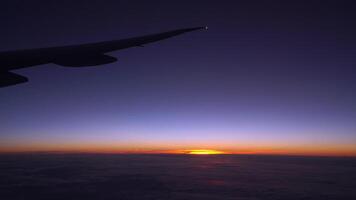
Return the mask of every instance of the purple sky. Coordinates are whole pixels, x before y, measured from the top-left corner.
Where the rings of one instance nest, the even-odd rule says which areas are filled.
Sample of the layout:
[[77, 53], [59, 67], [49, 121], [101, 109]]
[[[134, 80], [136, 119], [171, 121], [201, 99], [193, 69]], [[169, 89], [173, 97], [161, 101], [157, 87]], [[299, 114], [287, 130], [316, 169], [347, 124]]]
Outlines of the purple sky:
[[120, 60], [110, 65], [85, 68], [66, 68], [51, 64], [15, 71], [30, 78], [30, 83], [0, 89], [0, 145], [9, 146], [19, 143], [34, 142], [111, 142], [173, 141], [212, 142], [216, 141], [237, 142], [275, 142], [283, 144], [302, 144], [319, 143], [331, 145], [356, 144], [356, 72], [355, 5], [350, 1], [157, 1], [122, 1], [118, 0], [102, 1], [22, 1], [15, 0], [0, 2], [0, 51], [86, 43], [149, 34], [179, 28], [199, 26], [209, 26], [209, 30], [196, 32], [148, 45], [144, 48], [135, 48], [111, 53]]

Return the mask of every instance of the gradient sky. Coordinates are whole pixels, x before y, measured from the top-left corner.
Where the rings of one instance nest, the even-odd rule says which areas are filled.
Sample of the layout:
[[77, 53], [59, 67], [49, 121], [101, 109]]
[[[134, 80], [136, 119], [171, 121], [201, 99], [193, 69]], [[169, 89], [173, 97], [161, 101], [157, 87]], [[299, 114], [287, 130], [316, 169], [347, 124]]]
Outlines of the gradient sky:
[[30, 78], [30, 83], [0, 89], [0, 150], [58, 150], [147, 151], [195, 148], [210, 148], [238, 152], [324, 154], [356, 155], [356, 50], [355, 5], [350, 1], [180, 1], [122, 1], [118, 0], [98, 1], [25, 1], [13, 0], [0, 2], [0, 51], [84, 43], [131, 37], [181, 28], [199, 26], [209, 26], [209, 31], [198, 31], [148, 45], [144, 48], [133, 48], [112, 53], [120, 61], [109, 65], [85, 68], [67, 68], [50, 64], [15, 71]]

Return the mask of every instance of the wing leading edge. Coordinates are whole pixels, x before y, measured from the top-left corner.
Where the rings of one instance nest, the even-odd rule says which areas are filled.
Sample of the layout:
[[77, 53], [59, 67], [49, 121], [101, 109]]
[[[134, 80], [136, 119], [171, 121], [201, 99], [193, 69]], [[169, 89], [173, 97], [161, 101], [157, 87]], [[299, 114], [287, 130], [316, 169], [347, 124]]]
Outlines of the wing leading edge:
[[207, 27], [196, 27], [194, 28], [187, 28], [170, 31], [125, 39], [93, 43], [78, 45], [33, 49], [4, 52], [0, 53], [0, 87], [3, 87], [21, 83], [28, 82], [27, 78], [20, 75], [9, 72], [9, 71], [43, 64], [54, 63], [62, 66], [77, 67], [101, 65], [118, 61], [115, 57], [112, 57], [104, 54], [106, 53], [122, 49], [139, 46], [162, 40], [192, 31], [207, 29]]

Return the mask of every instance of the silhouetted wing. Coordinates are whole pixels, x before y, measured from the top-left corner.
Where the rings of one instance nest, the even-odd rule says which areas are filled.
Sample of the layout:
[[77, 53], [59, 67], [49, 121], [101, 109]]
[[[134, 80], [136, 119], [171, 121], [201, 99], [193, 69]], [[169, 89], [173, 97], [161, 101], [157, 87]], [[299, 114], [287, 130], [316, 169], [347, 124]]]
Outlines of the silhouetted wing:
[[202, 29], [206, 29], [206, 27], [197, 27], [193, 28], [180, 29], [161, 33], [125, 39], [94, 43], [57, 47], [23, 50], [0, 53], [0, 71], [8, 71], [16, 69], [48, 63], [53, 63], [64, 66], [76, 67], [100, 65], [114, 62], [118, 59], [104, 54], [113, 51], [137, 46], [141, 46], [145, 44], [154, 42], [168, 38], [188, 32]]
[[0, 87], [4, 87], [18, 84], [28, 82], [28, 79], [25, 77], [14, 73], [8, 72], [0, 72]]
[[46, 48], [22, 50], [5, 52], [0, 53], [0, 87], [2, 87], [27, 82], [27, 78], [20, 75], [9, 72], [9, 71], [22, 68], [49, 63], [54, 63], [62, 66], [75, 67], [79, 67], [101, 65], [117, 61], [118, 60], [114, 57], [106, 55], [104, 54], [110, 52], [117, 50], [138, 46], [141, 46], [145, 44], [154, 42], [192, 31], [203, 29], [207, 29], [207, 27], [198, 27], [192, 28], [181, 29], [155, 34], [125, 39], [94, 43], [66, 46]]

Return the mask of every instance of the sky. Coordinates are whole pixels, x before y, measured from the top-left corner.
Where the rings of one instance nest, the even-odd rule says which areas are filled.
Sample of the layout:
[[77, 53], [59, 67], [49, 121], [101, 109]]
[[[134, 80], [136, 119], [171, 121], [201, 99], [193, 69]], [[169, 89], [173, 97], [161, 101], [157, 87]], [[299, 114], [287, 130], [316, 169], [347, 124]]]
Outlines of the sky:
[[118, 62], [106, 65], [86, 68], [69, 68], [48, 64], [15, 71], [29, 78], [30, 82], [0, 89], [0, 151], [82, 151], [105, 152], [163, 152], [187, 149], [213, 149], [236, 153], [264, 153], [334, 155], [356, 155], [356, 56], [355, 2], [349, 1], [196, 1], [135, 1], [108, 0], [104, 1], [32, 1], [4, 1], [0, 2], [0, 51], [86, 43], [131, 37], [188, 27], [209, 26], [209, 30], [194, 32], [147, 45], [143, 48], [133, 48], [114, 52], [109, 54], [118, 58]]

